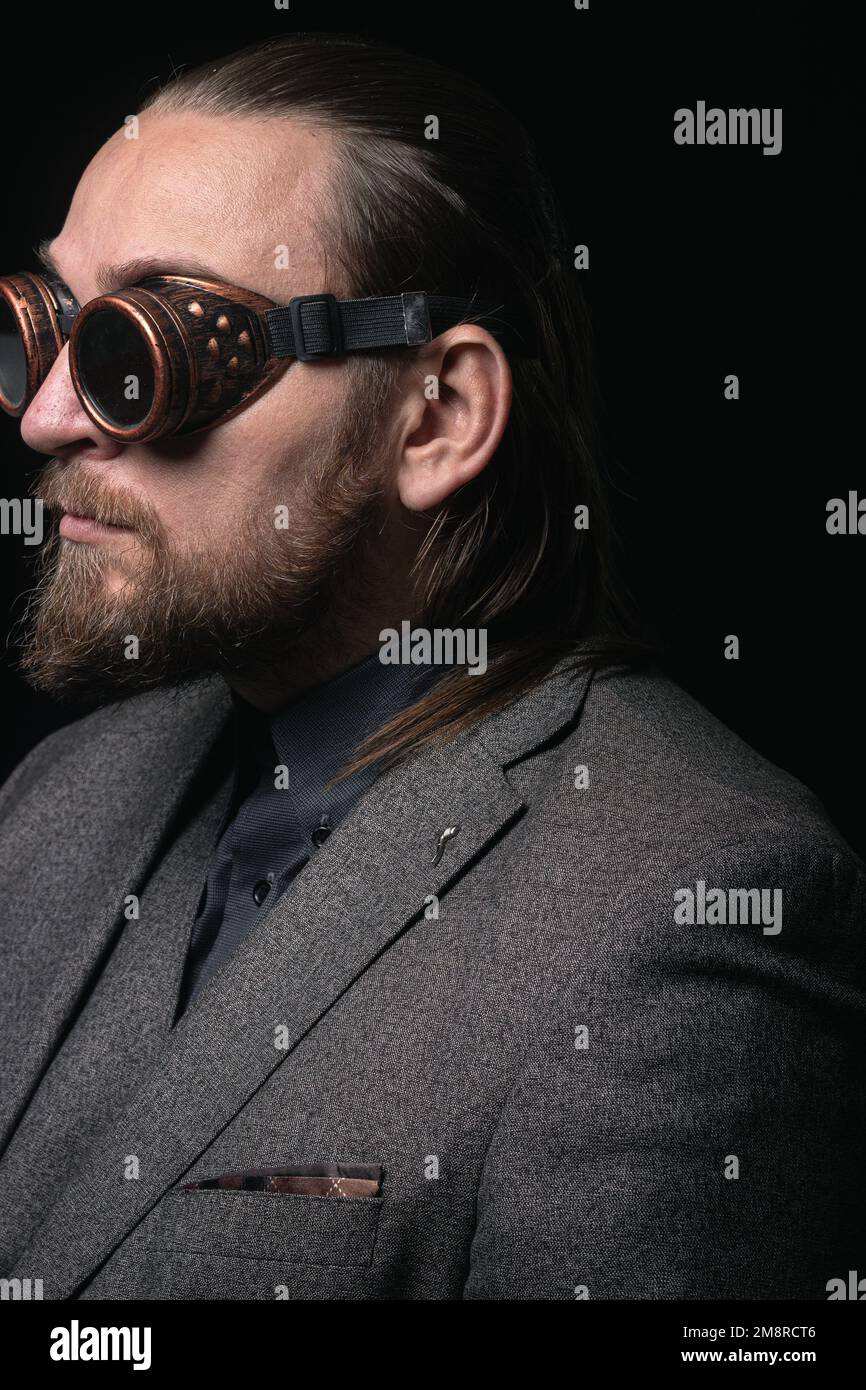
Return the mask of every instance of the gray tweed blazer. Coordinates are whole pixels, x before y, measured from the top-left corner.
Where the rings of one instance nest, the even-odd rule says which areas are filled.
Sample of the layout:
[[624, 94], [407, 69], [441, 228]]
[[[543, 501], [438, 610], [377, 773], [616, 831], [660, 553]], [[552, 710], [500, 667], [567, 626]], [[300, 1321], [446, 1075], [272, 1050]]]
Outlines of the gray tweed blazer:
[[9, 1280], [42, 1279], [45, 1298], [254, 1299], [826, 1299], [832, 1282], [866, 1270], [864, 1206], [864, 934], [866, 870], [808, 789], [758, 755], [661, 673], [574, 673], [562, 662], [546, 682], [456, 739], [382, 775], [174, 1028], [173, 1015], [189, 931], [229, 784], [218, 751], [232, 704], [221, 680], [133, 699], [97, 712], [45, 739], [16, 769], [0, 796], [0, 1273]]

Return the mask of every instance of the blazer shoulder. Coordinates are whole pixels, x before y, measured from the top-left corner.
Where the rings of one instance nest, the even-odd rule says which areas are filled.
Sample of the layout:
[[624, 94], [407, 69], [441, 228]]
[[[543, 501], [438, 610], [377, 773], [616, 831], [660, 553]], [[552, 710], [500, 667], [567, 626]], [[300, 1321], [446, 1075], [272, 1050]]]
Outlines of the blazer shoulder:
[[823, 842], [829, 850], [856, 855], [838, 831], [817, 794], [790, 772], [772, 763], [665, 673], [659, 671], [596, 673], [581, 718], [571, 738], [573, 749], [582, 748], [609, 782], [611, 794], [617, 796], [626, 814], [629, 806], [640, 821], [655, 813], [671, 829], [676, 823], [688, 828], [695, 839], [718, 844], [737, 839], [788, 838], [813, 843]]
[[[738, 971], [755, 985], [755, 1000], [768, 988], [803, 988], [819, 996], [828, 978], [839, 990], [862, 978], [866, 905], [866, 865], [836, 829], [818, 798], [793, 776], [769, 762], [666, 675], [654, 673], [595, 675], [577, 723], [557, 746], [543, 750], [544, 776], [537, 780], [515, 850], [496, 865], [513, 903], [508, 922], [517, 921], [543, 965], [542, 1011], [561, 990], [564, 1008], [571, 1008], [575, 983], [591, 979], [602, 994], [632, 993], [640, 999], [654, 980], [663, 995], [700, 976], [721, 980]], [[687, 917], [689, 902], [695, 906], [694, 925]]]
[[223, 683], [208, 679], [186, 687], [146, 692], [101, 707], [72, 721], [40, 740], [14, 769], [0, 788], [0, 817], [46, 779], [56, 779], [72, 772], [86, 780], [103, 777], [113, 769], [124, 768], [131, 756], [158, 756], [183, 726], [209, 719], [226, 707], [229, 699]]

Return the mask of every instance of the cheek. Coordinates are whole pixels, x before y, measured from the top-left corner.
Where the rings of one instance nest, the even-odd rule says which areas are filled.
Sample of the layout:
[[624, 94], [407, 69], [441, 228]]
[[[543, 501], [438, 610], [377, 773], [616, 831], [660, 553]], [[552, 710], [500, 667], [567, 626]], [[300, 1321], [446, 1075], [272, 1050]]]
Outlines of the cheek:
[[230, 534], [267, 493], [270, 476], [276, 467], [267, 443], [258, 435], [246, 440], [233, 426], [236, 422], [227, 422], [220, 438], [214, 433], [197, 456], [179, 460], [171, 466], [163, 464], [145, 486], [149, 499], [169, 537], [175, 543], [186, 548], [199, 548], [204, 540]]
[[231, 450], [228, 457], [202, 477], [181, 473], [154, 503], [170, 543], [182, 552], [209, 552], [215, 556], [222, 555], [230, 564], [234, 549], [251, 535], [260, 535], [263, 528], [274, 525], [275, 507], [283, 507], [291, 514], [297, 511], [299, 500], [298, 485], [301, 478], [301, 461], [285, 448], [270, 453], [259, 438], [255, 448]]
[[[189, 441], [190, 447], [184, 449], [182, 438], [142, 469], [139, 481], [172, 542], [186, 549], [200, 549], [204, 544], [230, 538], [245, 524], [258, 525], [262, 518], [272, 523], [276, 505], [294, 509], [301, 503], [303, 480], [328, 460], [341, 405], [340, 382], [334, 370], [324, 369], [318, 381], [311, 377], [291, 383], [291, 372], [266, 396], [233, 419]], [[177, 448], [177, 457], [166, 456], [171, 447]]]
[[[317, 473], [323, 464], [329, 461], [334, 424], [337, 418], [338, 404], [322, 399], [322, 392], [280, 390], [281, 382], [270, 395], [226, 426], [226, 444], [230, 446], [223, 483], [222, 496], [226, 504], [272, 509], [275, 504], [293, 505], [301, 501], [304, 479]], [[236, 425], [229, 440], [228, 429]]]

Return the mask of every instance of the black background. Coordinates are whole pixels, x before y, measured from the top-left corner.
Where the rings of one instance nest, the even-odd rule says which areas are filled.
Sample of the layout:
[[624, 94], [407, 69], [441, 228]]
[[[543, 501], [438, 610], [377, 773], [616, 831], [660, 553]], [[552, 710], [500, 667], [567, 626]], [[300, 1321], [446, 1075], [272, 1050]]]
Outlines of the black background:
[[[226, 6], [156, 3], [144, 6], [33, 6], [14, 14], [7, 29], [0, 111], [5, 139], [6, 217], [1, 231], [3, 266], [31, 268], [36, 241], [59, 231], [80, 172], [100, 144], [132, 113], [154, 80], [285, 29], [349, 31], [377, 36], [428, 53], [475, 76], [515, 109], [535, 138], [558, 191], [574, 243], [589, 244], [590, 270], [582, 273], [595, 328], [606, 460], [633, 591], [677, 678], [755, 747], [813, 787], [852, 846], [865, 853], [862, 587], [866, 537], [826, 534], [827, 499], [866, 489], [850, 333], [860, 309], [854, 239], [862, 226], [855, 148], [855, 102], [845, 63], [854, 39], [828, 6], [771, 3], [607, 4], [593, 0], [585, 13], [566, 0], [532, 4], [343, 5], [293, 0], [289, 11], [276, 11], [270, 0]], [[673, 112], [700, 99], [717, 106], [783, 107], [783, 153], [765, 157], [759, 147], [678, 147], [673, 142]], [[0, 775], [5, 775], [43, 735], [77, 714], [33, 693], [18, 677], [8, 652], [0, 677], [5, 723]], [[21, 496], [40, 459], [20, 443], [17, 421], [0, 418], [6, 497]], [[0, 536], [2, 580], [11, 617], [21, 613], [30, 550], [18, 536]], [[740, 661], [722, 659], [727, 633], [741, 637]], [[740, 376], [740, 401], [723, 399], [726, 374]]]

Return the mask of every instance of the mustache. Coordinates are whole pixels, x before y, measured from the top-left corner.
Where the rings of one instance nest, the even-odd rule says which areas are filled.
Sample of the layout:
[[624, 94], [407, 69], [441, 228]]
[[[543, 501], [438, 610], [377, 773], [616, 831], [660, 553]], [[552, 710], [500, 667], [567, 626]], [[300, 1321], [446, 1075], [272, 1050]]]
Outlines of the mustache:
[[36, 478], [32, 491], [52, 514], [70, 513], [91, 518], [99, 523], [129, 528], [139, 533], [144, 540], [153, 540], [159, 536], [162, 528], [154, 509], [140, 498], [128, 493], [118, 493], [100, 478], [57, 459], [51, 459]]

